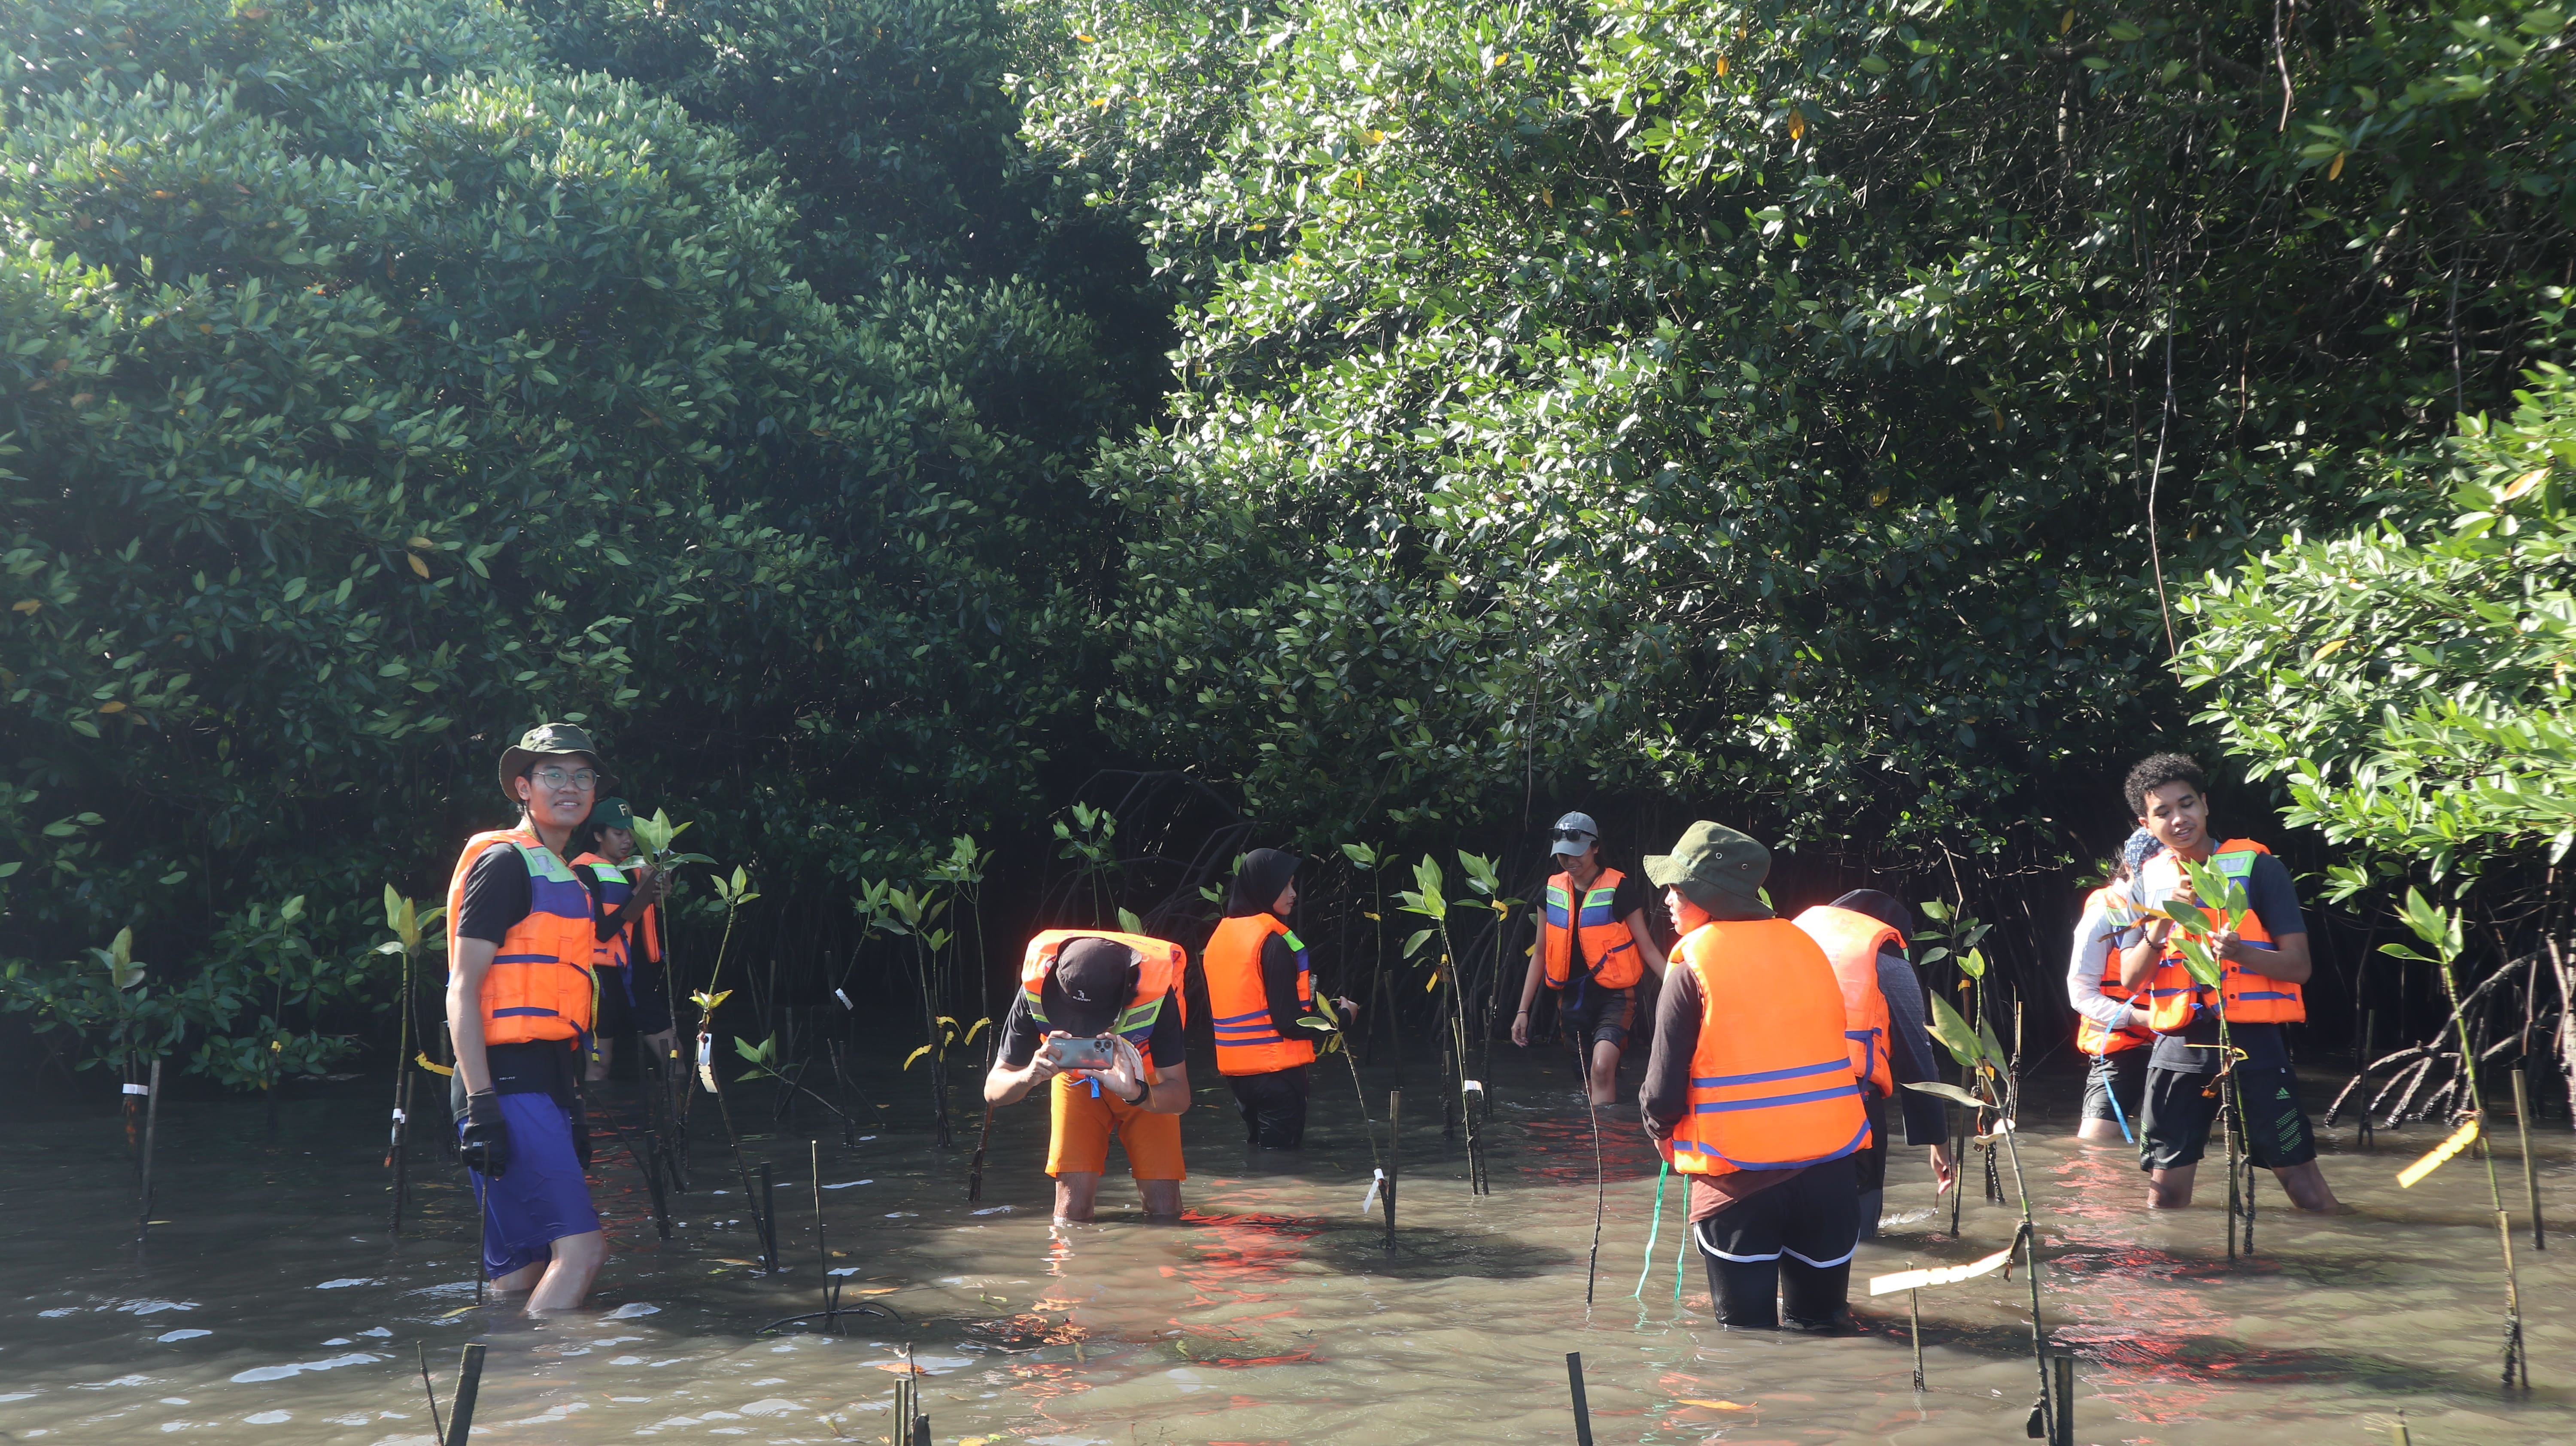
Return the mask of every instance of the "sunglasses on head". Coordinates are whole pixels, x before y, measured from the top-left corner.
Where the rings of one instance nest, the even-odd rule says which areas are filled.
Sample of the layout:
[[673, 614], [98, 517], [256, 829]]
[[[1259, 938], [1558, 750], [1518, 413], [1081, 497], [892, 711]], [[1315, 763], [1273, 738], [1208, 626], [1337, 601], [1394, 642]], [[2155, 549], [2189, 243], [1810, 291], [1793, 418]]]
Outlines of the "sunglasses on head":
[[1580, 831], [1558, 830], [1553, 835], [1553, 840], [1560, 842], [1588, 843], [1593, 836]]

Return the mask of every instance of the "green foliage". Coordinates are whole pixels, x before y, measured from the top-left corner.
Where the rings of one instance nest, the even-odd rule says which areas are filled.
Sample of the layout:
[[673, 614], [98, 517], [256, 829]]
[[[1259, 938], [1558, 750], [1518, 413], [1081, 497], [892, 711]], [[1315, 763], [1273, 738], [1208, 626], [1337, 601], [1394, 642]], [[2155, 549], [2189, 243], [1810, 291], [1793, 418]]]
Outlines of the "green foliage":
[[1030, 128], [1103, 206], [1134, 217], [1184, 304], [1172, 427], [1105, 460], [1099, 483], [1135, 515], [1108, 730], [1125, 747], [1241, 782], [1252, 808], [1331, 839], [1364, 828], [1450, 829], [1509, 812], [1527, 779], [1744, 800], [1795, 837], [1987, 846], [2030, 827], [2048, 779], [2129, 753], [2169, 693], [2144, 512], [2155, 479], [2166, 568], [2193, 574], [2290, 525], [2340, 523], [2381, 456], [2502, 395], [2570, 258], [2561, 12], [2529, 5], [2300, 11], [2280, 82], [2268, 3], [2152, 8], [2122, 17], [2033, 3], [1943, 9], [1873, 0], [1794, 8], [1636, 0], [1504, 10], [1443, 2], [1396, 10], [1331, 0], [1222, 12], [1161, 0], [1073, 5], [1061, 67], [1030, 81]]
[[2456, 438], [2399, 471], [2371, 523], [2324, 539], [2294, 537], [2231, 577], [2214, 575], [2186, 605], [2201, 626], [2184, 658], [2191, 683], [2208, 691], [2204, 722], [2215, 724], [2252, 775], [2283, 778], [2292, 799], [2287, 821], [2316, 828], [2354, 859], [2331, 876], [2339, 898], [2416, 869], [2436, 882], [2525, 870], [2536, 857], [2558, 862], [2576, 842], [2576, 733], [2568, 722], [2570, 661], [2576, 643], [2576, 378], [2552, 365], [2534, 372], [2510, 419], [2465, 418]]
[[[630, 790], [684, 797], [716, 849], [779, 860], [779, 882], [809, 888], [920, 860], [958, 823], [1031, 810], [1054, 731], [1079, 723], [1063, 642], [1099, 581], [1099, 508], [1072, 479], [1092, 441], [1120, 417], [1086, 321], [1035, 282], [894, 275], [835, 305], [804, 279], [806, 221], [761, 149], [801, 155], [774, 108], [713, 127], [691, 113], [705, 93], [562, 69], [540, 33], [497, 0], [334, 0], [265, 8], [199, 0], [33, 0], [0, 16], [0, 283], [0, 734], [21, 785], [0, 790], [10, 968], [68, 986], [52, 957], [131, 925], [182, 996], [202, 974], [196, 1026], [224, 1036], [200, 1066], [258, 1084], [329, 1054], [238, 985], [244, 900], [357, 898], [352, 878], [440, 881], [463, 833], [507, 819], [489, 774], [501, 742], [549, 716], [590, 725]], [[861, 187], [940, 229], [947, 195], [993, 155], [879, 127]], [[904, 39], [842, 104], [896, 116], [914, 103], [904, 56], [996, 45], [989, 10], [906, 11]], [[358, 911], [316, 907], [290, 973], [373, 946]], [[998, 81], [985, 61], [953, 78], [962, 124], [1000, 126]], [[840, 7], [803, 6], [813, 26], [847, 26]]]

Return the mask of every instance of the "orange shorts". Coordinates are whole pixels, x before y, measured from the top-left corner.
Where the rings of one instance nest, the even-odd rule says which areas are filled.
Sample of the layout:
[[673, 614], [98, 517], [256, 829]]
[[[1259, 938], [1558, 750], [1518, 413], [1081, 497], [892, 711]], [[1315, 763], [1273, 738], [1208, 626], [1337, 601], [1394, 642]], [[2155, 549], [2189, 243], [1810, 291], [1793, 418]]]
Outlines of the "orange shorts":
[[1115, 1135], [1125, 1146], [1132, 1177], [1140, 1181], [1182, 1180], [1186, 1179], [1179, 1116], [1151, 1112], [1105, 1093], [1094, 1098], [1092, 1084], [1059, 1075], [1051, 1082], [1051, 1133], [1047, 1171], [1052, 1177], [1070, 1173], [1105, 1173], [1110, 1139]]

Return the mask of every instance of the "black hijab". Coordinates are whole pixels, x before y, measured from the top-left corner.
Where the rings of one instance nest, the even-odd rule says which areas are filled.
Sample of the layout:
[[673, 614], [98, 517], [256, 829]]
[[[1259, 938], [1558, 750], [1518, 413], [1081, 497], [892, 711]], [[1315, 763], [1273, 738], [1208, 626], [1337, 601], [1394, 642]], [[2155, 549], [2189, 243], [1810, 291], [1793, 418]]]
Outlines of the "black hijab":
[[1254, 850], [1245, 856], [1231, 884], [1226, 903], [1226, 917], [1244, 917], [1268, 912], [1303, 861], [1282, 850], [1264, 848]]

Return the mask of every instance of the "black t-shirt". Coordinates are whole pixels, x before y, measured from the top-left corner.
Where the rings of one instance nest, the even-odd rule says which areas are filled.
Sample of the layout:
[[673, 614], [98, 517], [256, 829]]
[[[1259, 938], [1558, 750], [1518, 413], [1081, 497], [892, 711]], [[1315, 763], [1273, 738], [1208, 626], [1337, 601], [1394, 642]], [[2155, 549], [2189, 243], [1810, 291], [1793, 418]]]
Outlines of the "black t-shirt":
[[[1185, 1061], [1186, 1041], [1178, 989], [1166, 995], [1143, 1052], [1159, 1071]], [[1046, 1033], [1028, 1013], [1026, 992], [1016, 995], [1006, 1020], [998, 1062], [1007, 1068], [1023, 1068], [1032, 1060]]]
[[468, 874], [457, 918], [457, 935], [499, 945], [510, 928], [526, 917], [533, 905], [530, 877], [525, 860], [516, 847], [502, 843], [489, 846], [478, 856]]
[[[1612, 916], [1614, 922], [1624, 925], [1631, 915], [1646, 909], [1652, 901], [1649, 888], [1640, 873], [1622, 871], [1621, 879], [1614, 889]], [[1572, 948], [1575, 973], [1581, 974], [1598, 962], [1587, 957], [1579, 930], [1573, 933]], [[1579, 919], [1583, 890], [1572, 887], [1569, 879], [1570, 902]]]
[[[2296, 887], [2284, 862], [2269, 853], [2257, 855], [2245, 881], [2248, 906], [2274, 941], [2307, 932]], [[2181, 1036], [2160, 1036], [2151, 1052], [2150, 1067], [2176, 1072], [2213, 1073], [2219, 1066], [2219, 1029], [2214, 1016], [2204, 1014], [2189, 1025]], [[2291, 1065], [2285, 1033], [2279, 1024], [2230, 1024], [2229, 1039], [2247, 1054], [2246, 1068], [2277, 1068]], [[2143, 898], [2143, 878], [2132, 886], [2132, 897], [2141, 904], [2160, 903]]]

